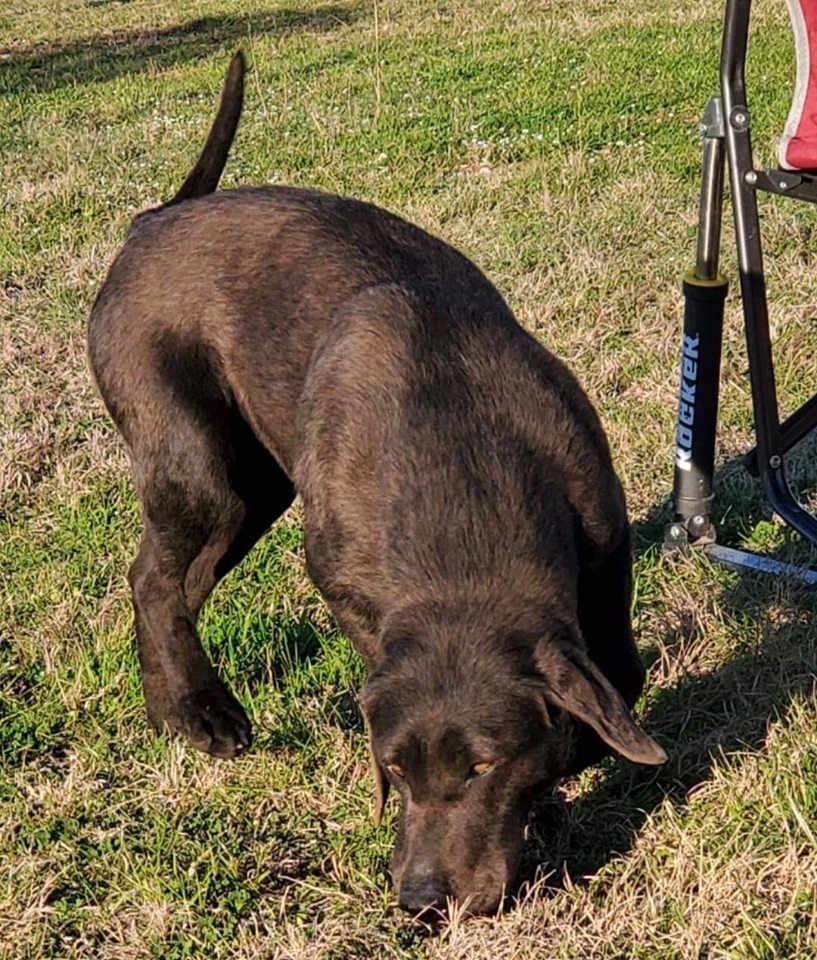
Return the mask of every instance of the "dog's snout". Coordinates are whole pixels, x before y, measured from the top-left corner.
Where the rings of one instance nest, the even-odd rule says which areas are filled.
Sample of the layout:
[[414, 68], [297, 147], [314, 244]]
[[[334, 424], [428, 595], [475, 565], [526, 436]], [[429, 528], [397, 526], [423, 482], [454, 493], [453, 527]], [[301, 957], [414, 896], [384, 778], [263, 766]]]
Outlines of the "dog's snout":
[[401, 908], [412, 913], [420, 913], [427, 910], [441, 910], [445, 908], [447, 899], [452, 892], [447, 882], [441, 877], [436, 876], [430, 872], [423, 872], [409, 875], [401, 882], [399, 890], [399, 903]]

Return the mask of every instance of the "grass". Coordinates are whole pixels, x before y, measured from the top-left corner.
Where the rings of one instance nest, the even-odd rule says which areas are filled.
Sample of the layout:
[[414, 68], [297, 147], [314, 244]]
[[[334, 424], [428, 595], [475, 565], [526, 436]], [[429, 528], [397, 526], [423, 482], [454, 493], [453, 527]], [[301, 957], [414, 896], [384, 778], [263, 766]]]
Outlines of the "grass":
[[[817, 717], [814, 595], [791, 584], [741, 577], [697, 560], [668, 563], [656, 549], [667, 513], [676, 390], [680, 278], [693, 256], [699, 150], [696, 121], [716, 81], [721, 8], [716, 2], [516, 0], [292, 0], [276, 6], [256, 0], [41, 0], [0, 10], [0, 806], [0, 957], [77, 958], [544, 958], [776, 960], [817, 954]], [[373, 828], [365, 743], [354, 695], [363, 670], [305, 577], [297, 512], [279, 524], [217, 592], [202, 617], [204, 641], [254, 719], [257, 746], [237, 763], [218, 763], [150, 736], [142, 711], [125, 577], [140, 528], [123, 449], [90, 386], [82, 350], [87, 309], [135, 209], [170, 196], [191, 166], [210, 121], [229, 53], [241, 44], [252, 58], [247, 108], [224, 182], [288, 182], [355, 194], [390, 207], [448, 239], [475, 259], [508, 297], [523, 323], [571, 364], [599, 406], [628, 492], [638, 551], [634, 624], [651, 675], [642, 720], [671, 753], [659, 772], [611, 760], [544, 798], [532, 822], [526, 870], [540, 881], [505, 917], [451, 922], [434, 936], [404, 919], [393, 906], [387, 871], [394, 819]], [[789, 410], [814, 390], [815, 212], [771, 199], [762, 205], [781, 406]], [[770, 514], [736, 460], [751, 438], [751, 415], [738, 303], [731, 297], [724, 354], [718, 514], [724, 540], [807, 559], [804, 549]], [[793, 55], [780, 4], [758, 0], [749, 74], [756, 148], [768, 160], [788, 107]], [[817, 477], [812, 446], [797, 457], [806, 495]], [[737, 276], [728, 226], [723, 268]]]

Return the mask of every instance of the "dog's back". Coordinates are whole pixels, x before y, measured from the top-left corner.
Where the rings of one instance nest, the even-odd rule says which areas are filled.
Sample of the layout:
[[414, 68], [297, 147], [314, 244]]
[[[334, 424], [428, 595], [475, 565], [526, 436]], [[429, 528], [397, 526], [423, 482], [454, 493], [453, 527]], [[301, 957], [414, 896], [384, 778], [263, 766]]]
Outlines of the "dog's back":
[[[400, 428], [404, 439], [420, 445], [431, 462], [422, 471], [428, 479], [460, 449], [468, 453], [461, 472], [480, 479], [473, 491], [489, 483], [529, 507], [535, 501], [522, 489], [523, 477], [505, 477], [502, 472], [531, 458], [543, 458], [567, 478], [588, 477], [568, 499], [583, 515], [589, 509], [587, 493], [609, 500], [620, 491], [591, 479], [613, 476], [604, 436], [593, 409], [568, 369], [521, 329], [495, 288], [467, 258], [421, 229], [371, 205], [314, 191], [274, 187], [229, 190], [162, 210], [136, 224], [112, 268], [91, 315], [91, 348], [98, 352], [114, 342], [121, 364], [156, 364], [155, 352], [197, 352], [211, 359], [213, 376], [230, 392], [259, 436], [291, 476], [300, 454], [296, 423], [310, 365], [327, 366], [319, 353], [340, 337], [344, 354], [328, 379], [330, 391], [366, 401], [365, 408], [344, 405], [344, 418], [376, 409], [372, 392], [390, 369], [392, 403], [400, 398], [406, 420]], [[106, 366], [111, 391], [125, 373]], [[313, 374], [310, 400], [314, 430], [317, 377]], [[366, 439], [375, 425], [348, 423]], [[355, 370], [350, 382], [343, 382], [344, 365]], [[619, 528], [623, 512], [618, 508], [610, 519]], [[603, 543], [610, 534], [598, 529], [592, 536]], [[439, 487], [454, 492], [451, 482]]]
[[554, 588], [574, 595], [580, 549], [603, 556], [620, 538], [626, 522], [623, 498], [597, 416], [570, 372], [518, 326], [505, 305], [441, 289], [438, 295], [396, 283], [371, 286], [347, 303], [313, 356], [300, 408], [300, 451], [294, 475], [316, 537], [333, 540], [337, 566], [348, 580], [359, 565], [358, 580], [402, 593], [431, 585], [436, 592], [494, 577], [502, 584], [521, 570], [536, 571], [534, 591], [542, 589], [541, 569], [550, 565]]

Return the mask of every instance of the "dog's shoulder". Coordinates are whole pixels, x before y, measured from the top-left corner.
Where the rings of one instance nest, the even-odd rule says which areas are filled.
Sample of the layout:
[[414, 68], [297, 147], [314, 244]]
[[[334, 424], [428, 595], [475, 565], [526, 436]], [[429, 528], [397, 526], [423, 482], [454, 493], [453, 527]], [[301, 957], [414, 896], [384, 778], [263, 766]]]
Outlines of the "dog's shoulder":
[[597, 410], [577, 378], [562, 360], [522, 329], [509, 333], [505, 369], [494, 381], [504, 397], [504, 406], [513, 429], [542, 464], [547, 466], [549, 475], [557, 478], [569, 504], [579, 519], [586, 541], [603, 556], [618, 542], [627, 523], [626, 503], [623, 488], [615, 470], [609, 443]]

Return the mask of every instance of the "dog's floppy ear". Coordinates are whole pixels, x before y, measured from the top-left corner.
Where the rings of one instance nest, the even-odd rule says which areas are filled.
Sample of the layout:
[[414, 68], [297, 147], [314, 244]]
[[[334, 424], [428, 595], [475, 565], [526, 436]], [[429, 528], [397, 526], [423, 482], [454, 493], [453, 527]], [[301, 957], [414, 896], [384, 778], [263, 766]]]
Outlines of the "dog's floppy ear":
[[621, 696], [584, 651], [577, 638], [570, 638], [567, 627], [558, 639], [552, 636], [536, 645], [535, 660], [547, 700], [591, 726], [608, 745], [631, 761], [647, 764], [660, 764], [668, 760], [665, 751], [635, 723]]
[[370, 759], [375, 785], [375, 799], [374, 820], [375, 826], [380, 826], [385, 805], [389, 792], [389, 782], [384, 773], [381, 765], [374, 751], [371, 729], [370, 727], [368, 738]]
[[374, 780], [375, 792], [374, 822], [376, 826], [380, 826], [385, 805], [388, 797], [390, 785], [374, 748], [373, 725], [373, 715], [377, 710], [379, 699], [376, 691], [378, 687], [377, 681], [370, 677], [369, 681], [360, 692], [359, 698], [368, 733], [368, 742], [370, 761]]

